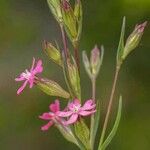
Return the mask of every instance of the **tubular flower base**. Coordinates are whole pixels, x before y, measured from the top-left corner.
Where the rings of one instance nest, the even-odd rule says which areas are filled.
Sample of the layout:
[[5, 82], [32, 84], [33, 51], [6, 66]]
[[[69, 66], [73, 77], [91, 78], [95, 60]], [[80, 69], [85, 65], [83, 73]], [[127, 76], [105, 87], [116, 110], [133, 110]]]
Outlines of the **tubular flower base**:
[[76, 98], [73, 102], [69, 103], [67, 109], [68, 107], [68, 111], [62, 111], [58, 112], [58, 116], [63, 117], [70, 117], [69, 120], [65, 121], [64, 122], [65, 125], [73, 124], [74, 123], [78, 120], [79, 116], [88, 116], [96, 112], [95, 108], [96, 106], [96, 104], [94, 104], [93, 100], [87, 100], [83, 106], [81, 108], [81, 104], [79, 100], [77, 99]]
[[29, 72], [26, 68], [25, 72], [21, 73], [20, 76], [15, 79], [15, 81], [24, 81], [23, 85], [18, 89], [17, 94], [19, 94], [23, 91], [27, 84], [28, 83], [29, 83], [29, 87], [32, 88], [34, 84], [36, 77], [37, 79], [36, 74], [43, 72], [41, 71], [43, 71], [42, 62], [41, 60], [38, 60], [36, 66], [35, 65], [35, 58], [33, 58], [32, 66]]

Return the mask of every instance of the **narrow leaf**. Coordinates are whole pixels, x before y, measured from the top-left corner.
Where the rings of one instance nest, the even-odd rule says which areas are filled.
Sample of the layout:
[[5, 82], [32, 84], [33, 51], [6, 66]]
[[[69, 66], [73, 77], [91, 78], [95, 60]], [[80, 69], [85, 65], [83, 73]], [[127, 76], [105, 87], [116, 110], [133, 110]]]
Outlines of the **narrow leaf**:
[[100, 148], [100, 150], [105, 150], [108, 145], [109, 145], [116, 133], [120, 122], [121, 117], [122, 103], [122, 96], [120, 96], [118, 110], [116, 119], [113, 127], [110, 133]]
[[96, 109], [96, 113], [94, 115], [94, 124], [92, 126], [90, 138], [91, 145], [94, 145], [95, 137], [96, 139], [96, 134], [98, 129], [100, 117], [100, 102], [98, 99], [97, 102], [96, 107], [97, 105]]
[[122, 62], [122, 61], [121, 58], [122, 60], [121, 56], [122, 58], [124, 47], [124, 41], [125, 31], [125, 27], [126, 19], [124, 16], [123, 20], [121, 32], [120, 39], [117, 52], [117, 65], [120, 66]]

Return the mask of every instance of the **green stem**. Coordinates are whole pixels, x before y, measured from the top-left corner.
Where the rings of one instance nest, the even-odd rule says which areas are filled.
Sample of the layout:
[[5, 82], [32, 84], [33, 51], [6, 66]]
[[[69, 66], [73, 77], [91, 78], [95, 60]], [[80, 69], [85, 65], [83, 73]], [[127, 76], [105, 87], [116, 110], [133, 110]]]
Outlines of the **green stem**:
[[103, 127], [101, 136], [98, 150], [101, 150], [101, 145], [102, 145], [104, 140], [105, 134], [107, 127], [108, 123], [111, 110], [112, 106], [113, 99], [116, 87], [117, 80], [120, 68], [121, 67], [116, 67], [116, 69], [114, 79], [111, 93], [108, 106], [107, 109], [106, 117], [105, 118]]
[[[93, 136], [94, 130], [94, 119], [95, 121], [94, 117], [94, 113], [91, 117], [91, 121], [90, 130], [90, 141], [91, 149], [94, 149], [94, 143], [95, 137]], [[94, 102], [95, 104], [96, 94], [96, 78], [95, 77], [91, 79], [92, 85], [92, 99]]]

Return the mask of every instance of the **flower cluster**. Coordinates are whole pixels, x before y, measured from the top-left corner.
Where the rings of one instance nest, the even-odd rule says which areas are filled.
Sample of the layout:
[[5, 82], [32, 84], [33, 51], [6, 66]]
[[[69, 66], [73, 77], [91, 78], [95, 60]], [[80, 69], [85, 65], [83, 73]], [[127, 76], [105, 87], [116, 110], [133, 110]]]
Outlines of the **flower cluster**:
[[[83, 17], [82, 4], [81, 0], [75, 0], [74, 2], [67, 0], [47, 0], [50, 9], [54, 17], [59, 25], [62, 39], [63, 49], [56, 41], [56, 45], [46, 41], [43, 42], [43, 50], [47, 55], [50, 61], [54, 62], [61, 70], [64, 76], [65, 81], [67, 89], [67, 91], [55, 81], [37, 76], [43, 71], [42, 60], [35, 61], [35, 58], [33, 58], [31, 69], [27, 69], [16, 78], [15, 81], [23, 81], [22, 86], [17, 90], [17, 94], [20, 94], [25, 88], [28, 83], [31, 89], [35, 84], [41, 90], [45, 93], [50, 96], [60, 97], [68, 100], [69, 101], [66, 108], [63, 110], [60, 109], [60, 104], [59, 100], [55, 100], [55, 102], [49, 105], [49, 111], [42, 114], [38, 118], [48, 121], [45, 125], [41, 127], [41, 130], [46, 131], [53, 125], [57, 128], [66, 140], [75, 144], [82, 150], [93, 150], [97, 147], [98, 150], [105, 150], [115, 135], [120, 122], [122, 106], [122, 97], [120, 96], [117, 113], [114, 125], [112, 129], [107, 136], [107, 130], [111, 112], [116, 85], [117, 80], [119, 72], [123, 62], [127, 57], [138, 45], [140, 41], [144, 31], [147, 22], [137, 25], [133, 31], [125, 41], [125, 23], [126, 21], [124, 16], [121, 32], [117, 53], [116, 62], [116, 66], [115, 75], [108, 105], [102, 129], [101, 130], [101, 136], [97, 136], [100, 121], [100, 111], [102, 110], [96, 94], [96, 85], [98, 76], [103, 62], [104, 48], [102, 45], [100, 50], [96, 45], [91, 52], [90, 58], [84, 50], [82, 54], [82, 58], [85, 70], [88, 75], [91, 82], [91, 99], [85, 101], [84, 105], [82, 95], [86, 96], [82, 92], [80, 66], [80, 54], [79, 50], [80, 46], [80, 39], [82, 31], [82, 23]], [[86, 116], [90, 116], [90, 126], [87, 125], [83, 118]], [[97, 143], [97, 137], [100, 137], [98, 146]]]
[[[87, 100], [83, 106], [81, 106], [80, 100], [76, 99], [75, 100], [69, 103], [67, 107], [64, 111], [60, 111], [60, 105], [59, 100], [55, 100], [55, 102], [51, 104], [50, 104], [49, 108], [51, 112], [48, 112], [44, 113], [40, 116], [38, 117], [44, 120], [49, 120], [49, 122], [40, 129], [44, 130], [48, 130], [48, 128], [52, 126], [54, 123], [59, 124], [65, 125], [69, 125], [77, 122], [79, 118], [83, 116], [87, 116], [92, 114], [96, 112], [95, 108], [96, 106], [93, 101], [94, 100]], [[67, 121], [63, 119], [65, 117], [69, 117], [69, 119]]]

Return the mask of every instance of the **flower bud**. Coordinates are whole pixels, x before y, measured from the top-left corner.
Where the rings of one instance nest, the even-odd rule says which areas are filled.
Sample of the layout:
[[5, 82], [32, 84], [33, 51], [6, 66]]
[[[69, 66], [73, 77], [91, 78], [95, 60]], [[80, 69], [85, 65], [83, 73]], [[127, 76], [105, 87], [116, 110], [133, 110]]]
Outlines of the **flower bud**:
[[83, 17], [82, 6], [81, 0], [76, 0], [75, 4], [74, 13], [74, 14], [76, 18], [77, 24], [77, 29], [78, 35], [76, 40], [78, 41], [80, 38], [82, 30], [82, 21]]
[[56, 20], [60, 23], [62, 22], [62, 16], [61, 9], [61, 5], [60, 0], [47, 0], [48, 4], [49, 7]]
[[36, 83], [39, 88], [45, 93], [51, 96], [55, 96], [62, 97], [67, 99], [70, 98], [70, 94], [63, 89], [59, 84], [54, 81], [46, 79], [38, 79], [40, 80], [36, 80]]
[[80, 79], [78, 69], [74, 59], [72, 58], [73, 59], [73, 63], [70, 62], [70, 60], [67, 61], [68, 75], [71, 86], [72, 89], [76, 98], [80, 99], [81, 97], [81, 92], [80, 83]]
[[43, 48], [47, 55], [50, 59], [51, 60], [57, 64], [61, 66], [62, 66], [61, 54], [59, 50], [56, 49], [51, 43], [44, 41], [43, 44]]
[[97, 74], [95, 73], [99, 70], [97, 70], [99, 66], [100, 62], [100, 52], [97, 46], [97, 45], [92, 49], [91, 54], [90, 60], [91, 66], [92, 75], [93, 74]]
[[100, 52], [97, 46], [95, 46], [92, 50], [91, 52], [90, 61], [89, 60], [85, 51], [84, 50], [82, 57], [83, 55], [83, 61], [86, 71], [88, 74], [90, 78], [94, 78], [98, 75], [100, 68], [102, 64], [104, 51], [103, 45], [101, 48], [101, 55]]
[[67, 0], [62, 0], [62, 13], [64, 26], [66, 31], [68, 35], [68, 36], [73, 43], [74, 39], [75, 41], [77, 37], [77, 35], [76, 20], [73, 9], [72, 8], [70, 4]]
[[138, 45], [140, 41], [144, 31], [145, 27], [147, 23], [148, 22], [145, 22], [139, 25], [136, 25], [134, 31], [131, 33], [126, 42], [123, 53], [122, 57], [123, 61], [131, 51], [135, 49]]

